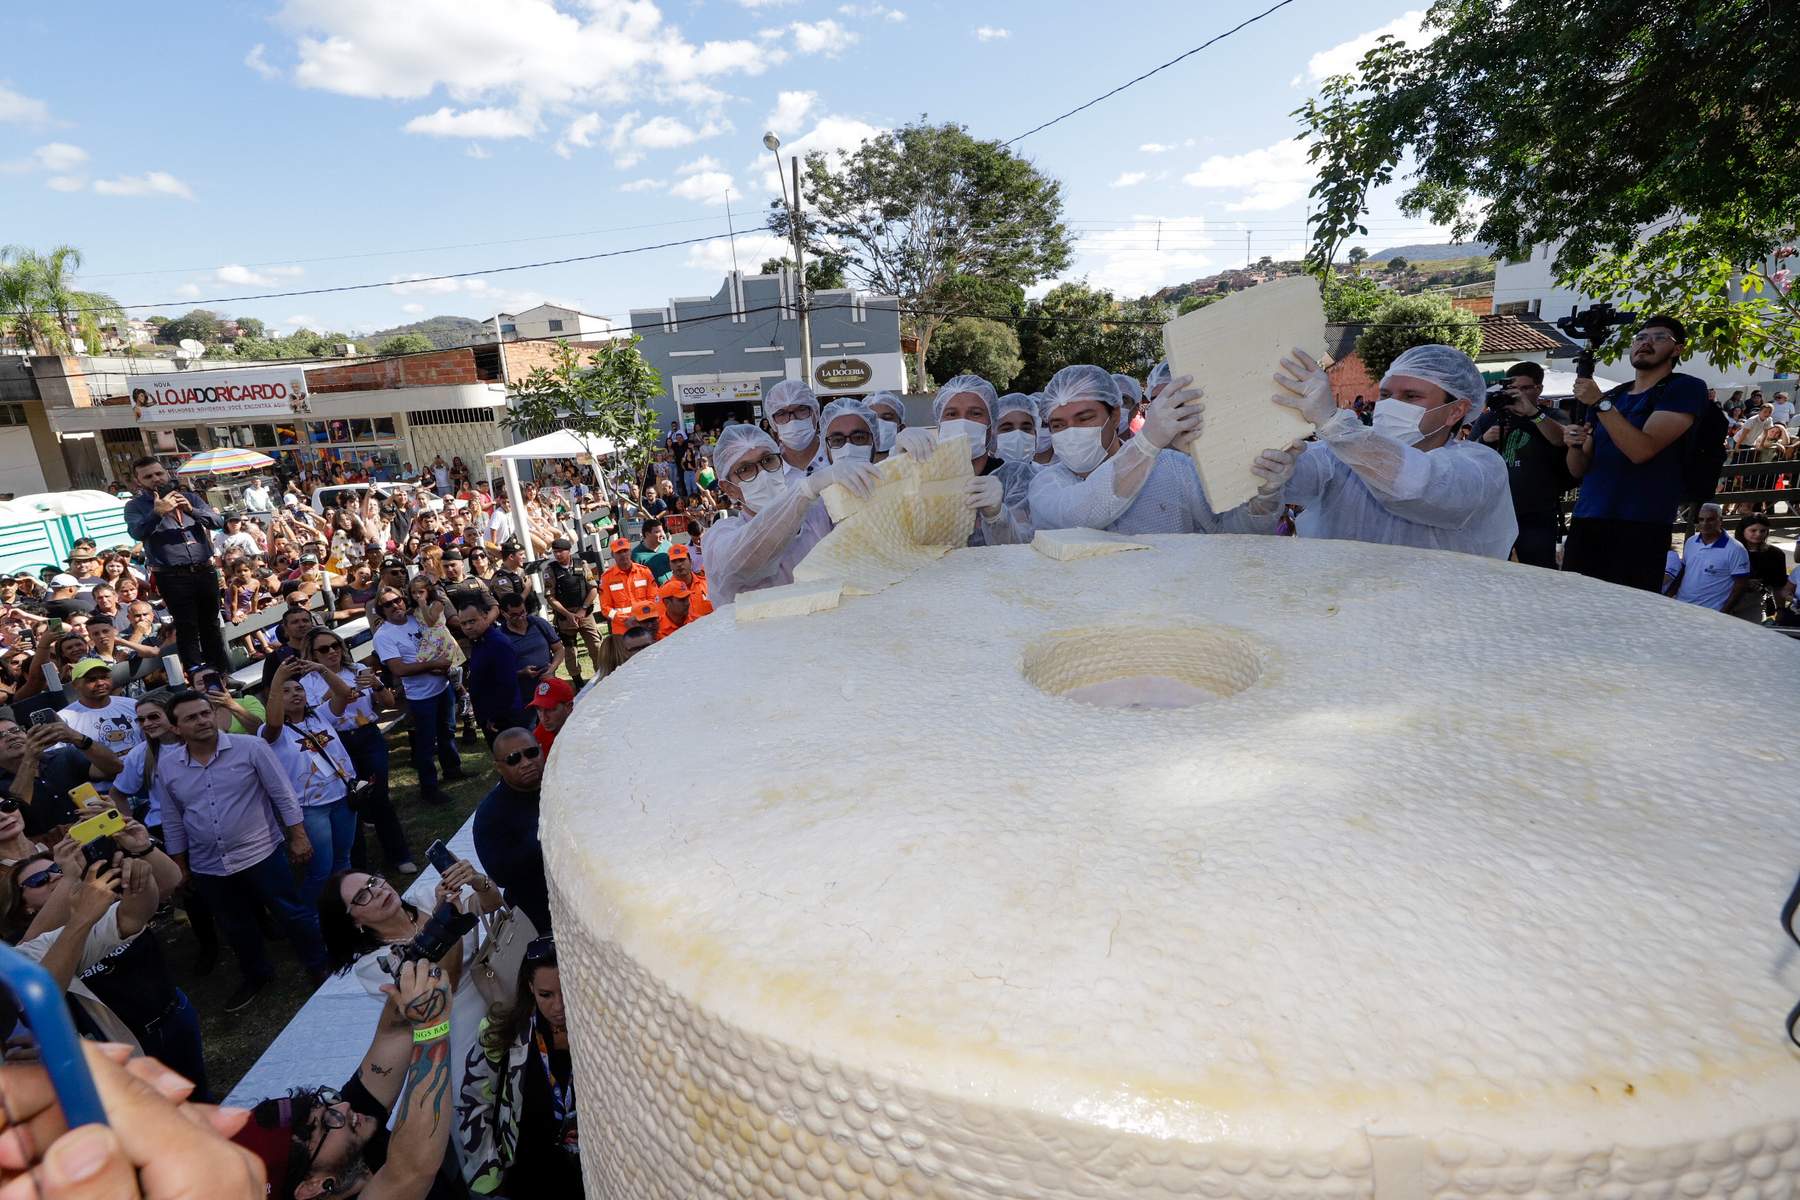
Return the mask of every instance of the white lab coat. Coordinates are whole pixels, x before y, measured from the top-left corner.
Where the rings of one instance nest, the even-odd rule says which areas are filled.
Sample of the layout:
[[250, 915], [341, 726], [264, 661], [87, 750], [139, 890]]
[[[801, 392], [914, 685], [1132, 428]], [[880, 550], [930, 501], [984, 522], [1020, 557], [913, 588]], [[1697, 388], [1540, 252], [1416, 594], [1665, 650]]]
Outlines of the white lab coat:
[[747, 517], [739, 509], [710, 528], [705, 536], [709, 596], [716, 605], [731, 603], [739, 592], [792, 583], [794, 568], [833, 527], [822, 503], [813, 500], [792, 479], [787, 493], [771, 507]]
[[990, 519], [979, 515], [967, 545], [973, 547], [1031, 543], [1035, 532], [1030, 518], [1029, 487], [1039, 469], [1034, 462], [1002, 462], [992, 473], [1002, 484], [1002, 511], [998, 518]]
[[1192, 458], [1184, 452], [1168, 448], [1159, 452], [1137, 494], [1124, 498], [1114, 495], [1114, 470], [1122, 457], [1141, 453], [1127, 443], [1083, 480], [1058, 459], [1039, 468], [1028, 487], [1030, 523], [1037, 529], [1089, 528], [1127, 534], [1210, 533], [1272, 534], [1279, 519], [1280, 505], [1265, 515], [1250, 513], [1247, 503], [1220, 515], [1211, 508]]

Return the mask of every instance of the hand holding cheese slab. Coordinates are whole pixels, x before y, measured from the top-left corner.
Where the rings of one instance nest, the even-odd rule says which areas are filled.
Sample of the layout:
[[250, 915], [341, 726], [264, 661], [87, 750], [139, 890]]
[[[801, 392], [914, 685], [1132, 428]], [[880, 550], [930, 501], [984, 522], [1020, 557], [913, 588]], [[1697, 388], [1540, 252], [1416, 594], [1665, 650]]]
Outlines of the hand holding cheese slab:
[[1294, 411], [1271, 403], [1269, 381], [1282, 357], [1297, 347], [1316, 353], [1323, 349], [1325, 320], [1318, 282], [1307, 275], [1260, 285], [1176, 319], [1164, 327], [1165, 352], [1173, 376], [1190, 375], [1205, 392], [1205, 433], [1186, 447], [1193, 456], [1211, 507], [1221, 513], [1253, 498], [1262, 482], [1250, 468], [1260, 452], [1309, 435], [1312, 430]]

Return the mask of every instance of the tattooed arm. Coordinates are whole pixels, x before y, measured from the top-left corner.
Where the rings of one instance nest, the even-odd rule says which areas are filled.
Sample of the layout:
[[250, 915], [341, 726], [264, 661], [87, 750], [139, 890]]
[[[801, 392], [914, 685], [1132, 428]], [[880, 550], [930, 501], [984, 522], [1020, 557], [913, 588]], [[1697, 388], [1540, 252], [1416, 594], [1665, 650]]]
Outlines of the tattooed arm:
[[397, 1102], [413, 1048], [412, 1033], [413, 1025], [393, 1004], [383, 1006], [373, 1040], [359, 1065], [357, 1075], [370, 1096], [391, 1112]]
[[447, 974], [433, 963], [411, 962], [402, 967], [395, 984], [385, 989], [412, 1030], [412, 1048], [404, 1082], [404, 1092], [397, 1109], [386, 1162], [361, 1193], [363, 1200], [424, 1200], [447, 1149], [454, 1118], [449, 1026], [451, 1001]]

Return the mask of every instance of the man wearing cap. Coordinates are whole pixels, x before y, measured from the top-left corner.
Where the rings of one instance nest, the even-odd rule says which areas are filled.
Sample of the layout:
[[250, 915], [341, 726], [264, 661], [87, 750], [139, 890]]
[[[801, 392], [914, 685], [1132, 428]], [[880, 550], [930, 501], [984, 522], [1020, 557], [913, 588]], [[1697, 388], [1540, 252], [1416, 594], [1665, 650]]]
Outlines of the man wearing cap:
[[221, 630], [222, 601], [220, 578], [212, 563], [211, 533], [224, 524], [216, 511], [200, 495], [179, 487], [159, 460], [146, 455], [133, 462], [132, 477], [140, 490], [125, 504], [125, 519], [130, 535], [144, 546], [146, 562], [175, 625], [179, 654], [185, 664], [208, 663], [224, 672], [233, 666]]
[[672, 578], [658, 589], [661, 602], [657, 636], [660, 641], [694, 620], [690, 604], [691, 593], [687, 585], [676, 579]]
[[79, 581], [72, 575], [65, 573], [56, 573], [48, 579], [49, 594], [44, 606], [48, 616], [66, 619], [76, 615], [85, 615], [93, 612], [93, 603], [90, 596], [82, 595]]
[[629, 609], [623, 633], [618, 636], [619, 646], [618, 660], [621, 664], [657, 640], [662, 617], [662, 606], [655, 600], [645, 600], [634, 603]]
[[616, 636], [623, 634], [628, 625], [631, 606], [642, 601], [654, 601], [657, 587], [655, 577], [649, 568], [632, 560], [632, 544], [624, 537], [614, 537], [608, 545], [615, 565], [608, 568], [601, 577], [599, 593], [603, 612], [609, 621], [611, 633]]
[[687, 587], [689, 595], [689, 615], [691, 619], [709, 615], [714, 609], [707, 593], [707, 579], [705, 573], [694, 569], [692, 554], [688, 546], [684, 545], [670, 546], [671, 582], [680, 582]]
[[249, 533], [245, 527], [245, 519], [236, 513], [225, 515], [223, 531], [215, 537], [217, 553], [224, 555], [235, 549], [243, 555], [254, 555], [260, 553], [261, 549], [253, 535]]
[[1318, 441], [1304, 449], [1280, 498], [1305, 510], [1298, 523], [1298, 535], [1451, 550], [1507, 559], [1518, 533], [1504, 460], [1493, 450], [1476, 442], [1456, 440], [1456, 430], [1483, 401], [1487, 387], [1476, 364], [1464, 352], [1445, 345], [1413, 346], [1395, 359], [1383, 377], [1372, 426], [1364, 426], [1351, 410], [1338, 408], [1326, 370], [1300, 349], [1292, 350], [1275, 377], [1274, 402], [1293, 409], [1314, 424]]
[[75, 548], [68, 558], [71, 575], [76, 579], [77, 585], [84, 597], [94, 585], [103, 579], [96, 550], [91, 544]]
[[533, 733], [544, 753], [548, 754], [555, 739], [572, 711], [575, 694], [574, 690], [564, 679], [546, 678], [537, 684], [529, 707], [535, 711], [537, 720]]
[[602, 591], [596, 587], [586, 563], [574, 557], [572, 541], [559, 537], [551, 542], [552, 559], [545, 565], [545, 584], [556, 630], [568, 647], [567, 661], [570, 677], [578, 688], [582, 682], [580, 663], [575, 640], [578, 636], [586, 647], [596, 673], [603, 673], [599, 631], [593, 619], [593, 608]]
[[105, 748], [120, 759], [144, 739], [136, 725], [136, 700], [112, 695], [112, 663], [103, 658], [91, 657], [79, 661], [70, 673], [76, 701], [58, 712], [59, 718], [71, 728]]
[[524, 596], [526, 612], [536, 615], [541, 609], [541, 602], [530, 576], [525, 571], [525, 554], [522, 545], [517, 540], [509, 539], [499, 546], [499, 564], [489, 578], [490, 588], [498, 600], [506, 591]]

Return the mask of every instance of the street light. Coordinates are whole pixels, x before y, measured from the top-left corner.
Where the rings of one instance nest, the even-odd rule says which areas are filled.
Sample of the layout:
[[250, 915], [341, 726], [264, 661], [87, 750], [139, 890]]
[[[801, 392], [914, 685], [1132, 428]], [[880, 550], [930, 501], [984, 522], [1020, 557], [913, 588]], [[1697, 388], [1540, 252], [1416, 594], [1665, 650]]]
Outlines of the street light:
[[772, 130], [764, 133], [762, 142], [775, 159], [778, 179], [781, 183], [783, 198], [789, 209], [794, 248], [798, 318], [801, 343], [801, 364], [803, 379], [811, 388], [813, 377], [809, 309], [806, 283], [800, 206], [801, 198], [798, 156], [791, 156], [793, 179], [793, 191], [790, 199], [779, 159], [780, 139]]

